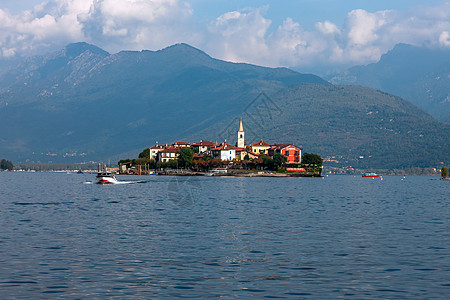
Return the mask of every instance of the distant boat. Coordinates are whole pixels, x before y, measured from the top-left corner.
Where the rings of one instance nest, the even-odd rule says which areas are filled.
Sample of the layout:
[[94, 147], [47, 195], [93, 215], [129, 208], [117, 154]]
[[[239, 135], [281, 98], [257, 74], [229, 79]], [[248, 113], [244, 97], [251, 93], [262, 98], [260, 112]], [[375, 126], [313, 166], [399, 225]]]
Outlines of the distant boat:
[[114, 184], [118, 183], [117, 178], [116, 180], [115, 174], [109, 171], [100, 171], [102, 172], [98, 172], [96, 177], [97, 179], [97, 184]]
[[371, 172], [372, 173], [366, 173], [362, 174], [362, 177], [379, 177], [379, 175], [375, 173]]
[[213, 168], [211, 171], [212, 174], [220, 174], [227, 173], [228, 169], [227, 171], [227, 168]]

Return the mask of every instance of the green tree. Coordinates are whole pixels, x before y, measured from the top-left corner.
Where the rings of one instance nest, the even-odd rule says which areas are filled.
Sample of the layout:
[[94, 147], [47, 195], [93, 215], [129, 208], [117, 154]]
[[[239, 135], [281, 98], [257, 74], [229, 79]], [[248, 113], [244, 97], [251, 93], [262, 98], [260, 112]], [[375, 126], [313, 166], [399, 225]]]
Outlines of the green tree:
[[260, 158], [262, 159], [263, 163], [262, 162], [264, 169], [274, 170], [273, 169], [275, 168], [275, 164], [273, 159], [265, 155], [261, 155]]
[[306, 165], [309, 165], [308, 168], [310, 171], [317, 172], [321, 175], [322, 169], [323, 160], [320, 155], [310, 153], [306, 153], [306, 151], [302, 156], [302, 163]]
[[316, 165], [319, 167], [321, 167], [323, 163], [323, 160], [320, 155], [310, 153], [306, 153], [306, 151], [302, 156], [302, 162], [303, 164]]
[[123, 159], [125, 160], [120, 160], [118, 161], [118, 165], [122, 164], [123, 163], [127, 163], [131, 162], [131, 159]]
[[287, 161], [287, 158], [283, 155], [279, 153], [275, 153], [273, 156], [273, 159], [275, 166], [280, 167]]
[[186, 168], [189, 167], [192, 161], [194, 156], [194, 151], [190, 148], [184, 147], [180, 149], [178, 158], [179, 166], [182, 167]]
[[167, 168], [173, 169], [177, 169], [179, 165], [179, 160], [177, 159], [172, 159], [170, 160], [165, 164]]
[[2, 159], [0, 163], [0, 169], [3, 170], [13, 170], [14, 168], [14, 166], [12, 162], [4, 159]]
[[446, 167], [442, 167], [441, 172], [441, 176], [442, 178], [446, 178], [448, 175], [448, 171]]
[[151, 149], [147, 148], [145, 149], [139, 154], [138, 158], [150, 158], [150, 150]]

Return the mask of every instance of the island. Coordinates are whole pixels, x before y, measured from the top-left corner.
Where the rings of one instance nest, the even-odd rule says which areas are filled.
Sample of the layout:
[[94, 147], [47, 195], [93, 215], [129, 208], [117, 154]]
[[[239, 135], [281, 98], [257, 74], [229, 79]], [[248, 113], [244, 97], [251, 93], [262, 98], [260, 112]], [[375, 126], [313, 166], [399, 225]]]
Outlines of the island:
[[237, 141], [235, 145], [229, 144], [225, 140], [221, 143], [216, 143], [202, 139], [196, 143], [178, 141], [171, 144], [158, 144], [144, 149], [136, 159], [125, 159], [119, 161], [119, 174], [136, 175], [150, 175], [154, 174], [163, 175], [194, 176], [230, 176], [253, 177], [321, 177], [323, 161], [320, 155], [304, 152], [302, 148], [292, 143], [278, 143], [270, 144], [262, 140], [252, 144], [247, 144], [245, 140], [245, 132], [241, 118], [237, 134]]

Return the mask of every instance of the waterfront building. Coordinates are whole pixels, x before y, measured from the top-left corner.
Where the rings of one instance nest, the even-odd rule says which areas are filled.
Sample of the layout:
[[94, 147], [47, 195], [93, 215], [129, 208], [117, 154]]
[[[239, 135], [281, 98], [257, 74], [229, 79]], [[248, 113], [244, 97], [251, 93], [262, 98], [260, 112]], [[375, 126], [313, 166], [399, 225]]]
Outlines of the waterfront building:
[[162, 145], [156, 144], [156, 145], [149, 148], [150, 152], [150, 159], [155, 160], [158, 158], [158, 152], [166, 148], [167, 147], [167, 143], [166, 145]]
[[276, 153], [281, 154], [285, 156], [287, 160], [287, 163], [301, 163], [301, 158], [303, 149], [293, 144], [276, 144], [272, 145], [269, 151], [269, 155], [273, 156]]
[[252, 145], [251, 146], [251, 151], [258, 154], [268, 154], [268, 151], [271, 147], [271, 145], [265, 142], [261, 139], [260, 141]]
[[236, 147], [225, 142], [218, 146], [211, 149], [211, 154], [212, 158], [214, 158], [224, 160], [228, 160], [230, 161], [236, 159]]
[[177, 158], [179, 154], [179, 148], [172, 147], [168, 147], [158, 152], [158, 161], [164, 162], [168, 162], [169, 161]]
[[178, 141], [172, 144], [172, 146], [176, 148], [190, 147], [190, 143], [182, 141]]
[[199, 154], [204, 153], [209, 153], [212, 147], [213, 148], [219, 146], [215, 143], [208, 141], [201, 140], [201, 141], [192, 145], [191, 148], [192, 148], [199, 151], [198, 152]]

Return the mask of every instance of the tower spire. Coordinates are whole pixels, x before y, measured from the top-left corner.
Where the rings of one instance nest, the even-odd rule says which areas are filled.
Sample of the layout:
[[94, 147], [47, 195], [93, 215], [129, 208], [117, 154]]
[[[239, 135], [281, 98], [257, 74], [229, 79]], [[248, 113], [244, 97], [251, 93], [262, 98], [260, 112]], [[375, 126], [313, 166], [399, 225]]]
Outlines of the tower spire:
[[240, 123], [238, 132], [237, 133], [237, 144], [236, 146], [240, 148], [245, 148], [245, 134], [243, 128], [242, 119], [240, 119]]

